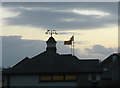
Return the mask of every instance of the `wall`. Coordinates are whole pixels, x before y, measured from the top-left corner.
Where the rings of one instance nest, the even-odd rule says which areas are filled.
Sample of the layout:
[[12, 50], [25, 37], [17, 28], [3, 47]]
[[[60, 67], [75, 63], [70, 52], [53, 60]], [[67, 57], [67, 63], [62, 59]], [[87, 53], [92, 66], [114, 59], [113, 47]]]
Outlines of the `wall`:
[[88, 79], [88, 74], [82, 74], [78, 76], [78, 80], [77, 85], [80, 86], [90, 86], [89, 77]]
[[76, 82], [39, 82], [39, 76], [37, 75], [33, 76], [35, 75], [26, 75], [20, 76], [21, 75], [17, 76], [11, 76], [10, 79], [10, 86], [76, 86], [77, 85]]

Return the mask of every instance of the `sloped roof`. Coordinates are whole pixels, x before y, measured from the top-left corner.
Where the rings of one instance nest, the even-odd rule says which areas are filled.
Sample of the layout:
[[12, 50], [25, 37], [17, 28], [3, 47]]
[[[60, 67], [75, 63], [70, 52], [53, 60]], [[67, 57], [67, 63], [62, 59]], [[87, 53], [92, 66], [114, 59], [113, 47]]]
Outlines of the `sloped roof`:
[[30, 59], [28, 58], [26, 58], [14, 66], [10, 69], [5, 72], [13, 74], [16, 73], [14, 74], [19, 73], [19, 74], [22, 73], [55, 73], [70, 72], [98, 72], [96, 68], [97, 64], [98, 66], [99, 60], [95, 61], [97, 60], [91, 61], [79, 60], [76, 56], [68, 55], [61, 55], [53, 52], [47, 51], [44, 52]]
[[[26, 73], [24, 74], [33, 73], [64, 73], [62, 72], [66, 73], [75, 72], [75, 73], [90, 72], [99, 72], [99, 70], [97, 68], [99, 64], [99, 60], [98, 59], [94, 60], [80, 60], [75, 56], [73, 56], [70, 54], [61, 55], [55, 52], [53, 52], [49, 50], [46, 51], [30, 59], [27, 57], [21, 61], [11, 68], [5, 71], [4, 72], [4, 73], [11, 74], [19, 74]], [[55, 39], [52, 37], [50, 37], [47, 42], [48, 43], [56, 43]]]
[[113, 62], [113, 57], [111, 56], [117, 56], [118, 60], [120, 56], [120, 53], [114, 53], [112, 54], [105, 59], [100, 63], [102, 65], [108, 63], [109, 63], [109, 64]]

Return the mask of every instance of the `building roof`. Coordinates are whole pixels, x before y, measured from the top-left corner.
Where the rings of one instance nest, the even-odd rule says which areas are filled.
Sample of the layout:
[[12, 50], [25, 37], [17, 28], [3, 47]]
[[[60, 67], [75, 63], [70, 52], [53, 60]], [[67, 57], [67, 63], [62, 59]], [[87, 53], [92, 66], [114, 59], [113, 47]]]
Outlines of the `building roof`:
[[99, 60], [79, 60], [76, 56], [68, 55], [60, 55], [56, 53], [52, 52], [50, 52], [46, 51], [30, 59], [28, 58], [26, 58], [21, 61], [17, 64], [7, 71], [7, 73], [15, 74], [18, 73], [18, 74], [21, 73], [60, 73], [67, 72], [65, 73], [70, 72], [98, 72], [97, 68], [96, 68], [99, 63]]
[[[99, 69], [97, 67], [99, 64], [99, 59], [93, 60], [80, 60], [75, 56], [73, 56], [70, 54], [61, 55], [55, 52], [54, 52], [47, 50], [46, 51], [30, 59], [27, 57], [21, 61], [11, 68], [5, 71], [4, 73], [15, 74], [20, 74], [24, 73], [22, 74], [35, 73], [40, 73], [38, 74], [43, 73], [72, 73], [70, 72], [78, 73], [91, 72], [95, 72], [93, 73], [99, 72]], [[52, 37], [50, 37], [47, 42], [52, 42], [56, 43], [55, 39]]]
[[114, 53], [109, 56], [104, 60], [100, 63], [102, 65], [108, 63], [109, 64], [113, 62], [113, 56], [116, 56], [119, 60], [120, 54], [120, 53]]

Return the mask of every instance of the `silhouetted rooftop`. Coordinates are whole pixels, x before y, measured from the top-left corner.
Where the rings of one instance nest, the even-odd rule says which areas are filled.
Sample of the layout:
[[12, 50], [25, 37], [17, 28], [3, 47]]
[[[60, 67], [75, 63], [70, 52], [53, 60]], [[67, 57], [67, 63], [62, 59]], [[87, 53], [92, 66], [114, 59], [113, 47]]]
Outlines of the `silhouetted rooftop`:
[[114, 53], [109, 56], [104, 60], [100, 63], [101, 65], [107, 63], [113, 62], [112, 56], [116, 56], [118, 59], [120, 57], [120, 53]]
[[[70, 55], [72, 54], [67, 54], [61, 55], [55, 52], [53, 52], [50, 50], [46, 50], [46, 51], [30, 59], [27, 57], [18, 63], [10, 69], [6, 70], [5, 73], [14, 74], [19, 74], [26, 73], [24, 74], [33, 73], [62, 73], [73, 72], [77, 73], [82, 72], [99, 72], [99, 69], [97, 67], [99, 64], [99, 59], [93, 60], [94, 59], [90, 60], [80, 60], [75, 56]], [[47, 42], [48, 43], [56, 43], [55, 39], [52, 37], [50, 37]]]
[[78, 59], [76, 56], [68, 55], [60, 55], [56, 53], [47, 51], [44, 52], [30, 59], [26, 58], [24, 59], [20, 62], [14, 66], [10, 69], [9, 69], [8, 73], [14, 74], [15, 73], [54, 73], [58, 72], [56, 73], [62, 72], [60, 73], [65, 72], [98, 72], [96, 68], [96, 67], [99, 63], [99, 60], [87, 61], [83, 60], [83, 61]]

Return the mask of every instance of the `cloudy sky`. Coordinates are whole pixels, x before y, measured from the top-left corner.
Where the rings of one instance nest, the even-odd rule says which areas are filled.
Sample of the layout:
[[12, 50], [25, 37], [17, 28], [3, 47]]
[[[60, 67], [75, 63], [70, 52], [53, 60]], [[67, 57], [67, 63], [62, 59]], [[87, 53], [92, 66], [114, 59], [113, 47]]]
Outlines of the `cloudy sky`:
[[70, 46], [67, 46], [63, 45], [63, 41], [69, 40], [69, 39], [72, 35], [73, 32], [75, 36], [75, 55], [80, 59], [98, 58], [98, 59], [102, 60], [104, 59], [112, 53], [117, 52], [118, 44], [118, 20], [117, 22], [118, 16], [118, 3], [116, 2], [64, 2], [3, 2], [1, 7], [2, 11], [2, 16], [0, 19], [2, 19], [2, 34], [0, 34], [2, 36], [3, 42], [3, 66], [5, 67], [12, 66], [27, 56], [31, 58], [32, 57], [46, 50], [46, 45], [45, 41], [49, 38], [50, 35], [45, 34], [46, 30], [56, 30], [58, 34], [59, 35], [54, 35], [55, 40], [56, 38], [57, 44], [57, 52], [61, 54], [67, 54], [71, 53], [70, 48]]

